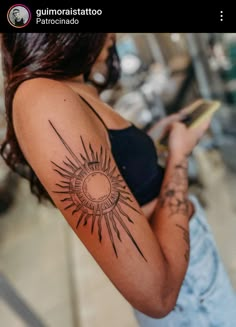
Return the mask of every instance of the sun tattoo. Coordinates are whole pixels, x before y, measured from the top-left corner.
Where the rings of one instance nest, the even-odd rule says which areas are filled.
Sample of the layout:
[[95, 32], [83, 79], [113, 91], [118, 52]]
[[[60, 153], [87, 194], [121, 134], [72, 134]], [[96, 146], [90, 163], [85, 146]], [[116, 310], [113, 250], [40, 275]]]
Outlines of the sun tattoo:
[[[70, 157], [66, 156], [61, 165], [51, 161], [54, 167], [54, 171], [63, 178], [60, 182], [55, 184], [59, 189], [52, 192], [63, 195], [61, 201], [66, 203], [64, 210], [71, 209], [77, 220], [76, 229], [82, 224], [85, 226], [91, 218], [91, 234], [94, 230], [96, 224], [97, 225], [99, 241], [102, 242], [102, 221], [105, 221], [110, 240], [116, 256], [118, 257], [117, 250], [115, 244], [115, 235], [120, 242], [121, 240], [119, 228], [122, 228], [127, 234], [141, 256], [147, 261], [128, 228], [125, 221], [133, 224], [132, 220], [123, 208], [128, 207], [140, 214], [140, 212], [131, 205], [132, 201], [130, 194], [127, 190], [122, 176], [118, 172], [116, 166], [111, 164], [111, 160], [105, 148], [101, 146], [99, 151], [95, 151], [90, 143], [86, 148], [83, 137], [80, 137], [84, 152], [80, 153], [80, 157], [76, 156], [75, 154], [59, 133], [50, 120], [49, 121], [51, 126], [70, 155]], [[104, 185], [101, 187], [98, 185]]]

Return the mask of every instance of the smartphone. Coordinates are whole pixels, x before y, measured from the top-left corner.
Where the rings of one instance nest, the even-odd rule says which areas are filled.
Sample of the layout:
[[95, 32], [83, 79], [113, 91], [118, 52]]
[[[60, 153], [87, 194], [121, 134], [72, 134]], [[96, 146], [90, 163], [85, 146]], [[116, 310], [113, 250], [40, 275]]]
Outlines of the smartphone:
[[[212, 115], [215, 111], [219, 109], [221, 105], [221, 102], [216, 100], [211, 100], [199, 99], [186, 108], [184, 111], [186, 115], [181, 122], [183, 122], [188, 128], [192, 128], [196, 127], [203, 122]], [[168, 145], [168, 134], [167, 134], [157, 142], [157, 146], [161, 149], [166, 149]]]

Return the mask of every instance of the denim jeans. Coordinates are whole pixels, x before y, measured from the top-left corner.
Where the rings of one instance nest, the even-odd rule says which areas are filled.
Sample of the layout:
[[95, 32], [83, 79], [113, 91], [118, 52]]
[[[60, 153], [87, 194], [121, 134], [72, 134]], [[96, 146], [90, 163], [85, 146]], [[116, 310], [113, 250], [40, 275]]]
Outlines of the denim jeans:
[[195, 207], [195, 212], [190, 221], [190, 260], [186, 275], [179, 294], [175, 308], [165, 317], [160, 319], [156, 319], [149, 317], [133, 308], [134, 313], [140, 327], [236, 327], [236, 294], [232, 286], [219, 255], [209, 226], [206, 220], [204, 211], [197, 200], [194, 196], [190, 196], [190, 199], [193, 203]]

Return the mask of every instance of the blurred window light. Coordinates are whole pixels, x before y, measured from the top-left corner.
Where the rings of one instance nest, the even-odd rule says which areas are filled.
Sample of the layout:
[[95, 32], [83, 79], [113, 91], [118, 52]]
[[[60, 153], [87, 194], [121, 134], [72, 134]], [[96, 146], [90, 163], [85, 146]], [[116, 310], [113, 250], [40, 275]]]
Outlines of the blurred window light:
[[141, 66], [141, 62], [139, 58], [135, 55], [131, 54], [126, 54], [121, 60], [121, 68], [123, 73], [129, 75], [135, 74], [140, 68]]
[[171, 33], [171, 39], [172, 41], [177, 43], [178, 42], [180, 41], [180, 33]]

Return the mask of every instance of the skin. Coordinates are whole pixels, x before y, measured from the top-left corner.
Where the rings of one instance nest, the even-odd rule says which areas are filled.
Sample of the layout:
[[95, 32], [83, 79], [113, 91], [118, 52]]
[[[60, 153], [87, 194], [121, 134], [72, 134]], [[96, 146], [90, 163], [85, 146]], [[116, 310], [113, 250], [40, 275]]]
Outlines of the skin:
[[159, 198], [141, 209], [121, 175], [112, 155], [110, 141], [102, 123], [80, 98], [78, 94], [94, 107], [110, 129], [121, 129], [130, 126], [128, 122], [100, 99], [94, 88], [84, 83], [83, 75], [72, 79], [61, 82], [44, 78], [37, 78], [22, 83], [16, 92], [13, 103], [13, 118], [15, 131], [21, 148], [25, 156], [65, 219], [114, 285], [132, 306], [152, 317], [165, 317], [174, 307], [188, 266], [189, 240], [189, 220], [192, 210], [188, 200], [188, 180], [187, 173], [188, 161], [187, 157], [208, 127], [209, 122], [194, 129], [187, 129], [181, 122], [175, 122], [170, 125], [169, 152], [164, 179]]

